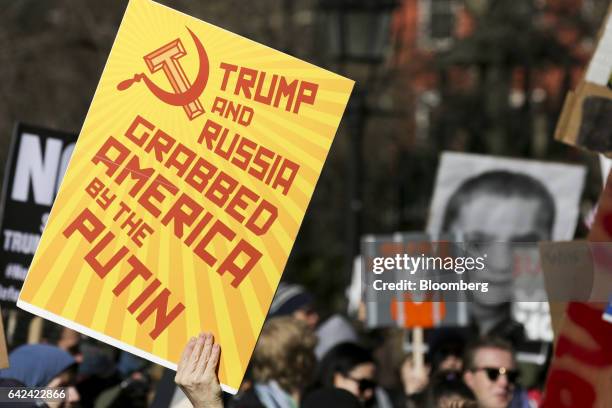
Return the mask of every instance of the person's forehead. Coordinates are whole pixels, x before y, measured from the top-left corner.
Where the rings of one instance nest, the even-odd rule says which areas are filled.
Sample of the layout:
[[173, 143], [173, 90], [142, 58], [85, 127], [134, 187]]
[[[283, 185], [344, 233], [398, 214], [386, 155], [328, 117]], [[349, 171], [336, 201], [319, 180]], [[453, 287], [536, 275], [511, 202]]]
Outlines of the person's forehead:
[[454, 223], [455, 228], [468, 232], [477, 231], [500, 237], [541, 232], [545, 225], [545, 207], [542, 201], [534, 197], [511, 196], [506, 197], [489, 193], [481, 193], [467, 199], [459, 209], [457, 217]]
[[465, 200], [460, 207], [460, 211], [479, 210], [487, 209], [491, 210], [491, 205], [502, 206], [507, 210], [511, 207], [514, 208], [519, 207], [520, 212], [531, 212], [535, 213], [543, 211], [544, 203], [542, 199], [534, 196], [526, 196], [515, 194], [509, 195], [505, 195], [492, 192], [475, 192], [468, 197]]
[[357, 365], [351, 370], [351, 374], [358, 376], [361, 378], [368, 376], [372, 376], [375, 372], [376, 368], [375, 364], [372, 362], [366, 362]]
[[477, 349], [474, 357], [474, 363], [478, 366], [505, 367], [509, 367], [514, 365], [513, 357], [511, 352], [507, 350], [499, 348], [493, 347], [485, 347]]

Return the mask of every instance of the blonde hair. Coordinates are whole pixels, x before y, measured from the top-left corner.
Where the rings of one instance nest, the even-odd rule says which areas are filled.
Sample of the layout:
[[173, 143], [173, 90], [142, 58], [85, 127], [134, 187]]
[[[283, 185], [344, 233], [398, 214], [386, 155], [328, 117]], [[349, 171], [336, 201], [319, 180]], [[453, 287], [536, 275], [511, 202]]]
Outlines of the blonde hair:
[[316, 343], [316, 337], [310, 328], [303, 322], [287, 316], [270, 319], [266, 322], [263, 328], [254, 351], [251, 363], [254, 381], [263, 382], [274, 380], [287, 392], [292, 392], [300, 390], [310, 378], [316, 362], [314, 351]]

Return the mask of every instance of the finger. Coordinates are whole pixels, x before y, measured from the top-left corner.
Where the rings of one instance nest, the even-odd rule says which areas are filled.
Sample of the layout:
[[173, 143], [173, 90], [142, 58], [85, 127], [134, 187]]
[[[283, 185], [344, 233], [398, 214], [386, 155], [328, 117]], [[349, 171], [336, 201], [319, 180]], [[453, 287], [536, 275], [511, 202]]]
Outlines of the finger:
[[204, 347], [199, 359], [197, 371], [200, 375], [204, 373], [207, 366], [208, 361], [210, 357], [211, 351], [213, 344], [213, 337], [212, 333], [207, 333], [205, 336], [205, 340]]
[[205, 339], [202, 332], [198, 337], [195, 343], [193, 350], [187, 365], [186, 370], [189, 373], [193, 373], [197, 367], [197, 363], [203, 347]]
[[219, 344], [214, 344], [211, 350], [211, 354], [205, 369], [205, 375], [210, 376], [216, 376], [216, 372], [219, 362], [221, 349]]
[[187, 343], [184, 349], [180, 360], [177, 367], [177, 374], [185, 369], [185, 367], [192, 353], [195, 342], [195, 337], [192, 337]]

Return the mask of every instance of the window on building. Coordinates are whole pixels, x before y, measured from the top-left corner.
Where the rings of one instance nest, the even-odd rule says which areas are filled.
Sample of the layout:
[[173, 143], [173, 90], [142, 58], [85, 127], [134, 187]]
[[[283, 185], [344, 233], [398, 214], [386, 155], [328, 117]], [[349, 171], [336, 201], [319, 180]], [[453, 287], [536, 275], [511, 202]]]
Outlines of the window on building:
[[450, 46], [455, 28], [456, 19], [456, 15], [458, 8], [457, 0], [419, 0], [418, 8], [419, 20], [419, 42], [423, 48], [431, 48], [440, 49]]

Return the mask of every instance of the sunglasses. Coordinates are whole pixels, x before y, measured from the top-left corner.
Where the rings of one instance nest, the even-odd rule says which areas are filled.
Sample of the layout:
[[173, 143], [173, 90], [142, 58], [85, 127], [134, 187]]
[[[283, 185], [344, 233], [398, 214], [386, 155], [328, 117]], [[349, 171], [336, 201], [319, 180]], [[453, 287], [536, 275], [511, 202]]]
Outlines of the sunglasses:
[[519, 376], [519, 371], [511, 369], [507, 369], [504, 367], [499, 368], [487, 367], [483, 367], [481, 368], [477, 368], [470, 371], [476, 372], [479, 371], [485, 371], [486, 374], [489, 380], [493, 382], [496, 382], [500, 375], [505, 375], [507, 378], [509, 383], [515, 384]]
[[350, 377], [346, 377], [349, 379], [356, 382], [358, 386], [360, 392], [364, 392], [367, 390], [372, 390], [377, 386], [377, 382], [367, 379], [358, 379]]

